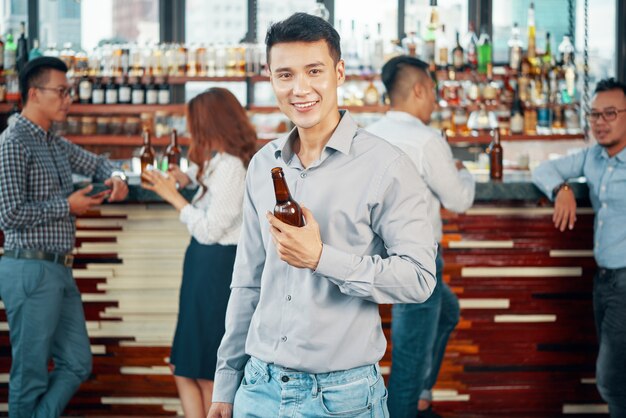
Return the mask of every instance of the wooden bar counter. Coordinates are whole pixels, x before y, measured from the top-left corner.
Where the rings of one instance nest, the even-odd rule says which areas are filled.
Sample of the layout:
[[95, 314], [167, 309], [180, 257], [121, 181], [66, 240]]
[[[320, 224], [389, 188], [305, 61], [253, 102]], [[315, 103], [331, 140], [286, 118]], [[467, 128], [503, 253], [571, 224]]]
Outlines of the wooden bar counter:
[[[606, 414], [607, 409], [595, 389], [594, 371], [597, 346], [592, 313], [592, 280], [595, 267], [592, 251], [593, 213], [588, 204], [585, 184], [575, 184], [574, 190], [579, 201], [578, 221], [574, 230], [562, 233], [554, 229], [551, 219], [552, 207], [530, 182], [528, 174], [506, 174], [503, 183], [479, 181], [476, 192], [476, 204], [462, 216], [444, 211], [444, 278], [460, 299], [462, 318], [449, 343], [441, 373], [434, 393], [437, 411], [447, 417], [549, 417]], [[171, 207], [160, 202], [157, 196], [132, 184], [128, 203], [103, 205], [98, 211], [78, 219], [77, 252], [74, 274], [82, 292], [94, 360], [92, 377], [75, 396], [66, 411], [67, 415], [124, 415], [155, 416], [182, 413], [167, 361], [176, 320], [183, 255], [189, 240], [188, 232]], [[6, 413], [10, 354], [6, 317], [3, 308], [0, 312], [0, 414]], [[390, 306], [380, 306], [385, 330], [389, 338], [391, 315]], [[388, 374], [391, 362], [391, 345], [382, 361], [383, 373]]]

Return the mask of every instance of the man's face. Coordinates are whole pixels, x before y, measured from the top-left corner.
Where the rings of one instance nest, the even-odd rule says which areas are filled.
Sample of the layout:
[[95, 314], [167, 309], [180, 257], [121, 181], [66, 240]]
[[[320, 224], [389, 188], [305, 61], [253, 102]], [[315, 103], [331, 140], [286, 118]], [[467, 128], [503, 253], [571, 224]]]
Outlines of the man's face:
[[[617, 112], [616, 119], [609, 121], [605, 120], [605, 116], [600, 116], [594, 121], [590, 121], [591, 130], [598, 144], [606, 148], [617, 147], [626, 145], [626, 112]], [[592, 104], [591, 113], [599, 113], [616, 111], [626, 109], [626, 97], [620, 89], [600, 92], [595, 95]]]
[[49, 121], [64, 121], [68, 113], [71, 102], [71, 98], [68, 93], [71, 90], [65, 73], [57, 70], [50, 70], [48, 73], [48, 81], [36, 87], [34, 96], [29, 97], [29, 102], [32, 101], [46, 117]]
[[335, 65], [325, 40], [313, 42], [300, 42], [280, 43], [273, 46], [270, 51], [270, 73], [271, 83], [281, 111], [300, 129], [322, 128], [327, 123], [332, 123], [334, 128], [336, 121], [333, 117], [333, 112], [337, 113], [338, 118], [337, 87], [342, 84], [345, 78], [344, 64], [341, 60]]

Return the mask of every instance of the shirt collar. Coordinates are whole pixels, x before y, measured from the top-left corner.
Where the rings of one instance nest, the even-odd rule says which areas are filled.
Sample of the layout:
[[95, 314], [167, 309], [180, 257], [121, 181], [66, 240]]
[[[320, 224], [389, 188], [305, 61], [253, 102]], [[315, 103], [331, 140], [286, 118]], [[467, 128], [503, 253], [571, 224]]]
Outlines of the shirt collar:
[[[349, 154], [353, 139], [356, 133], [359, 128], [356, 122], [351, 116], [347, 110], [340, 110], [340, 121], [323, 150], [322, 155], [329, 149], [335, 150], [344, 154]], [[294, 157], [293, 146], [293, 142], [297, 139], [298, 135], [297, 127], [295, 127], [285, 136], [277, 140], [276, 146], [277, 148], [274, 152], [275, 158], [282, 158], [286, 164]]]
[[[624, 149], [613, 157], [623, 163], [626, 162], [626, 148], [624, 148]], [[603, 159], [608, 160], [611, 158], [608, 154], [608, 153], [605, 147], [598, 146], [601, 148], [600, 155]]]
[[45, 140], [48, 141], [54, 139], [54, 135], [50, 132], [46, 132], [42, 127], [28, 119], [21, 114], [17, 114], [16, 117], [16, 122], [15, 120], [16, 125], [21, 125], [25, 126], [32, 131], [35, 135], [37, 139]]

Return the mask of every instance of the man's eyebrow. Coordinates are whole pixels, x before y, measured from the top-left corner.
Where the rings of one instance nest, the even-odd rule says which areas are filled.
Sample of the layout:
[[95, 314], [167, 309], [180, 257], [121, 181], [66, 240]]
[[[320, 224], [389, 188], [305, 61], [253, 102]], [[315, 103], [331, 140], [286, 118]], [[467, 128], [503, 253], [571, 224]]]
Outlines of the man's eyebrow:
[[[320, 61], [318, 61], [305, 65], [305, 68], [309, 69], [310, 68], [322, 66], [326, 66], [327, 65]], [[277, 72], [291, 71], [291, 67], [280, 67], [272, 71]]]

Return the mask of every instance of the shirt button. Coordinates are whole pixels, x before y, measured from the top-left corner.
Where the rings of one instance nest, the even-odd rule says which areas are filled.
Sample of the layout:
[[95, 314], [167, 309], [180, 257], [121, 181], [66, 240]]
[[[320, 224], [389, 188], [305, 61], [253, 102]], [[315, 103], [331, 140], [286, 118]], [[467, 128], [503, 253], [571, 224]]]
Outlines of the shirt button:
[[288, 341], [287, 340], [287, 338], [288, 337], [285, 336], [281, 337], [281, 341], [284, 342]]
[[287, 376], [285, 375], [281, 377], [282, 382], [286, 383], [289, 382], [290, 378]]
[[613, 167], [611, 165], [609, 168], [608, 166], [608, 171], [611, 172], [613, 171]]
[[603, 225], [603, 221], [601, 220], [599, 220], [598, 223], [599, 226], [602, 226]]
[[307, 173], [305, 172], [301, 172], [300, 175], [301, 178], [305, 178], [307, 177]]
[[602, 208], [607, 208], [607, 203], [603, 203], [602, 206]]
[[606, 190], [606, 186], [601, 186], [601, 191], [605, 191]]
[[286, 298], [287, 301], [291, 301], [292, 298], [291, 295], [287, 295]]

